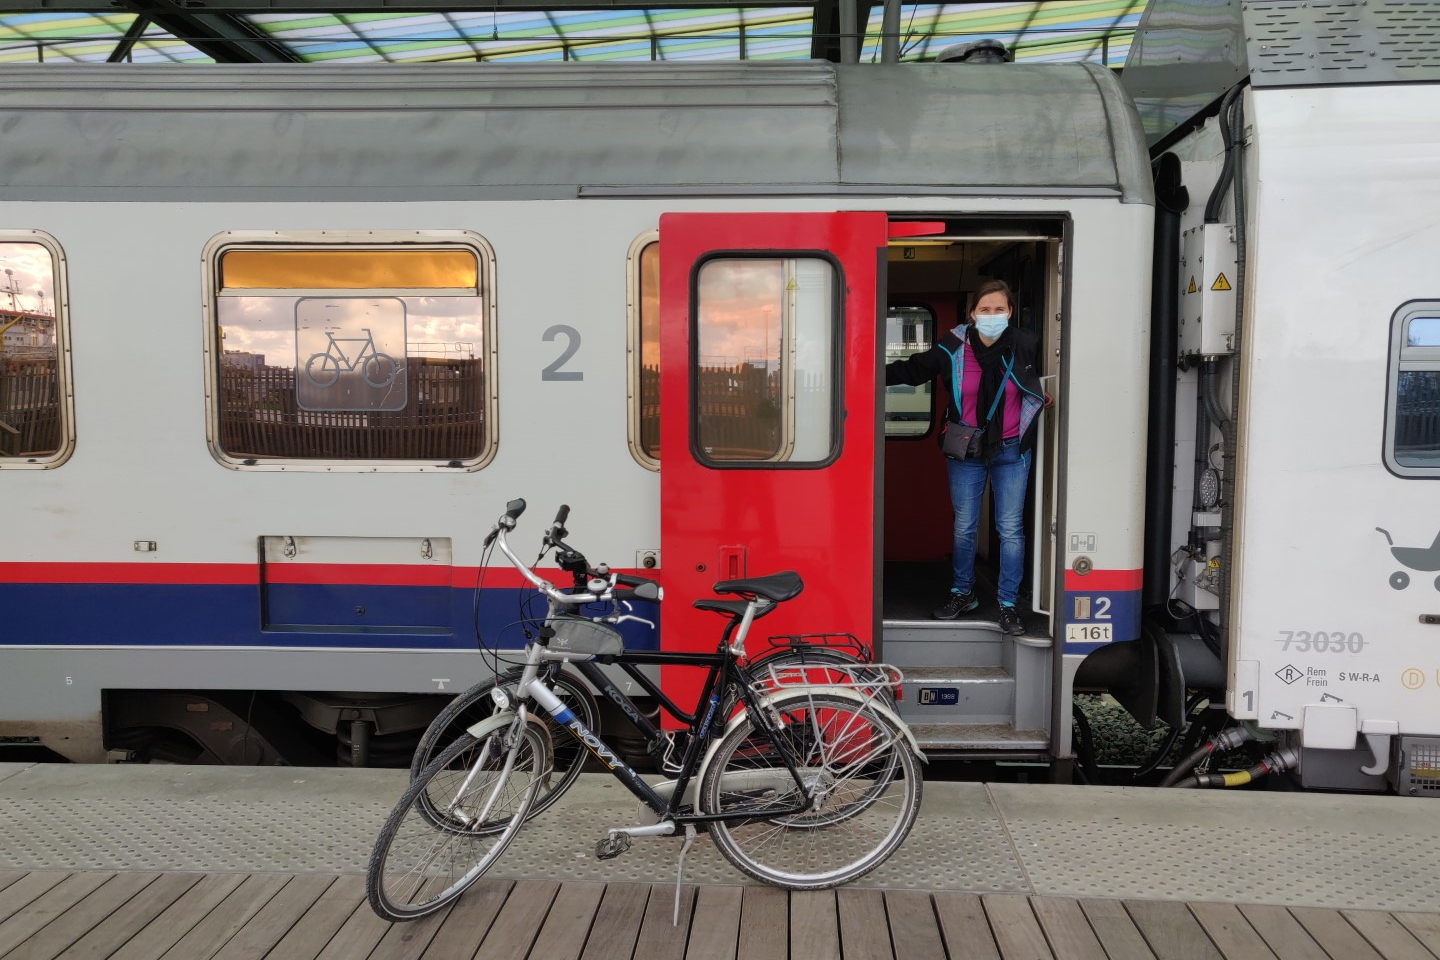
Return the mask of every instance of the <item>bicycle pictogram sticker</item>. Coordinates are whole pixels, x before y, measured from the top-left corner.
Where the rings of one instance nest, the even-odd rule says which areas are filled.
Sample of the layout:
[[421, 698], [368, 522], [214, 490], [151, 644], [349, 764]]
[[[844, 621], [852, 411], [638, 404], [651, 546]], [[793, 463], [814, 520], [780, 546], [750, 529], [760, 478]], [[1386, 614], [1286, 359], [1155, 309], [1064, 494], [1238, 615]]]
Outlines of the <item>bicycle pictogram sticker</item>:
[[[361, 328], [365, 337], [336, 337], [333, 332], [325, 331], [328, 342], [326, 351], [312, 354], [305, 364], [305, 372], [308, 379], [318, 387], [328, 387], [336, 383], [341, 373], [352, 372], [358, 369], [367, 383], [373, 387], [381, 388], [391, 385], [400, 370], [395, 358], [376, 350], [371, 328]], [[347, 345], [360, 345], [353, 357], [345, 350]]]

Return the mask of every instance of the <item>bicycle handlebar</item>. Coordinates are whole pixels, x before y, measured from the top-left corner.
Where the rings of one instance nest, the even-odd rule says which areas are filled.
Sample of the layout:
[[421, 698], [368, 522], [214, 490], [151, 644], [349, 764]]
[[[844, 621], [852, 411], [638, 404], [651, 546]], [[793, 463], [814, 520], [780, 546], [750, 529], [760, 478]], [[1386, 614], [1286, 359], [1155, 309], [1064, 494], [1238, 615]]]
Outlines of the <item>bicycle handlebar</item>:
[[[657, 582], [636, 576], [616, 573], [593, 578], [605, 585], [596, 592], [593, 581], [586, 590], [579, 587], [581, 577], [577, 576], [576, 593], [565, 593], [540, 577], [511, 550], [506, 539], [506, 531], [514, 529], [516, 521], [526, 508], [526, 503], [522, 498], [507, 503], [507, 509], [485, 540], [485, 546], [497, 540], [503, 553], [528, 581], [554, 602], [579, 606], [597, 602], [612, 601], [620, 602], [636, 599], [658, 602], [663, 599], [663, 590]], [[563, 528], [570, 509], [568, 505], [562, 505], [552, 525], [544, 536], [545, 548], [557, 547], [579, 559], [583, 566], [583, 557], [558, 539], [568, 534]]]
[[639, 599], [658, 602], [661, 598], [662, 589], [655, 582], [646, 582], [633, 589], [623, 589], [615, 588], [610, 591], [615, 600]]

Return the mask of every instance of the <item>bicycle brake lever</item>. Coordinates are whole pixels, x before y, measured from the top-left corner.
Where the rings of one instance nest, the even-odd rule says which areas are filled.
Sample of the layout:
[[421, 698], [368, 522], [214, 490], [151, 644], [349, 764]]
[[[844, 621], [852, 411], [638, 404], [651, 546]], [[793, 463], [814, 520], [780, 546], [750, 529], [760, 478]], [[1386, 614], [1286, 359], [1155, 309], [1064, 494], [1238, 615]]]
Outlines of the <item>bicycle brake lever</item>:
[[646, 625], [652, 629], [655, 629], [655, 625], [651, 620], [628, 614], [623, 615], [607, 617], [603, 621], [610, 623], [617, 624], [629, 621], [639, 622]]

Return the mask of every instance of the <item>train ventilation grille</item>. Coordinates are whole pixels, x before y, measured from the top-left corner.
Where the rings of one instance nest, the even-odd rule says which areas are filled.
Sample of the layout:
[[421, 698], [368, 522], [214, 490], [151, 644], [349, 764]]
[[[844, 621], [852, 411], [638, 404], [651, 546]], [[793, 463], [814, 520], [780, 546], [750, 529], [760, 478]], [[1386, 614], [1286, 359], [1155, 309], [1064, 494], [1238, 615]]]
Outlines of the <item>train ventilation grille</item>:
[[1244, 26], [1253, 84], [1258, 87], [1354, 83], [1440, 81], [1440, 4], [1429, 0], [1263, 0], [1247, 4]]
[[1394, 784], [1396, 791], [1402, 795], [1422, 797], [1440, 798], [1440, 738], [1426, 737], [1401, 737], [1399, 745], [1400, 762], [1397, 766]]

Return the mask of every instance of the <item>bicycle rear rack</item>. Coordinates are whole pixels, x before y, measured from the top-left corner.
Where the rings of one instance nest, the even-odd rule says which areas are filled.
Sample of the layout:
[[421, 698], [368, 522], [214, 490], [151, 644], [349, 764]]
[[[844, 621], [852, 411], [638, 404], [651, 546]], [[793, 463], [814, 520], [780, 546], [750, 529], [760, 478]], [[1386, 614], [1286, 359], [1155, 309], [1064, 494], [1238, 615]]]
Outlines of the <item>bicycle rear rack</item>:
[[823, 651], [838, 652], [867, 663], [874, 660], [874, 653], [870, 644], [860, 641], [855, 635], [848, 633], [813, 633], [807, 634], [775, 635], [765, 639], [765, 649], [752, 659], [759, 661], [781, 652], [802, 653], [809, 651]]
[[867, 704], [882, 695], [899, 689], [904, 680], [902, 671], [893, 665], [877, 663], [853, 664], [817, 663], [813, 664], [772, 664], [766, 672], [767, 680], [751, 685], [761, 695], [792, 689], [801, 692], [818, 687], [839, 687], [853, 690], [863, 695]]

